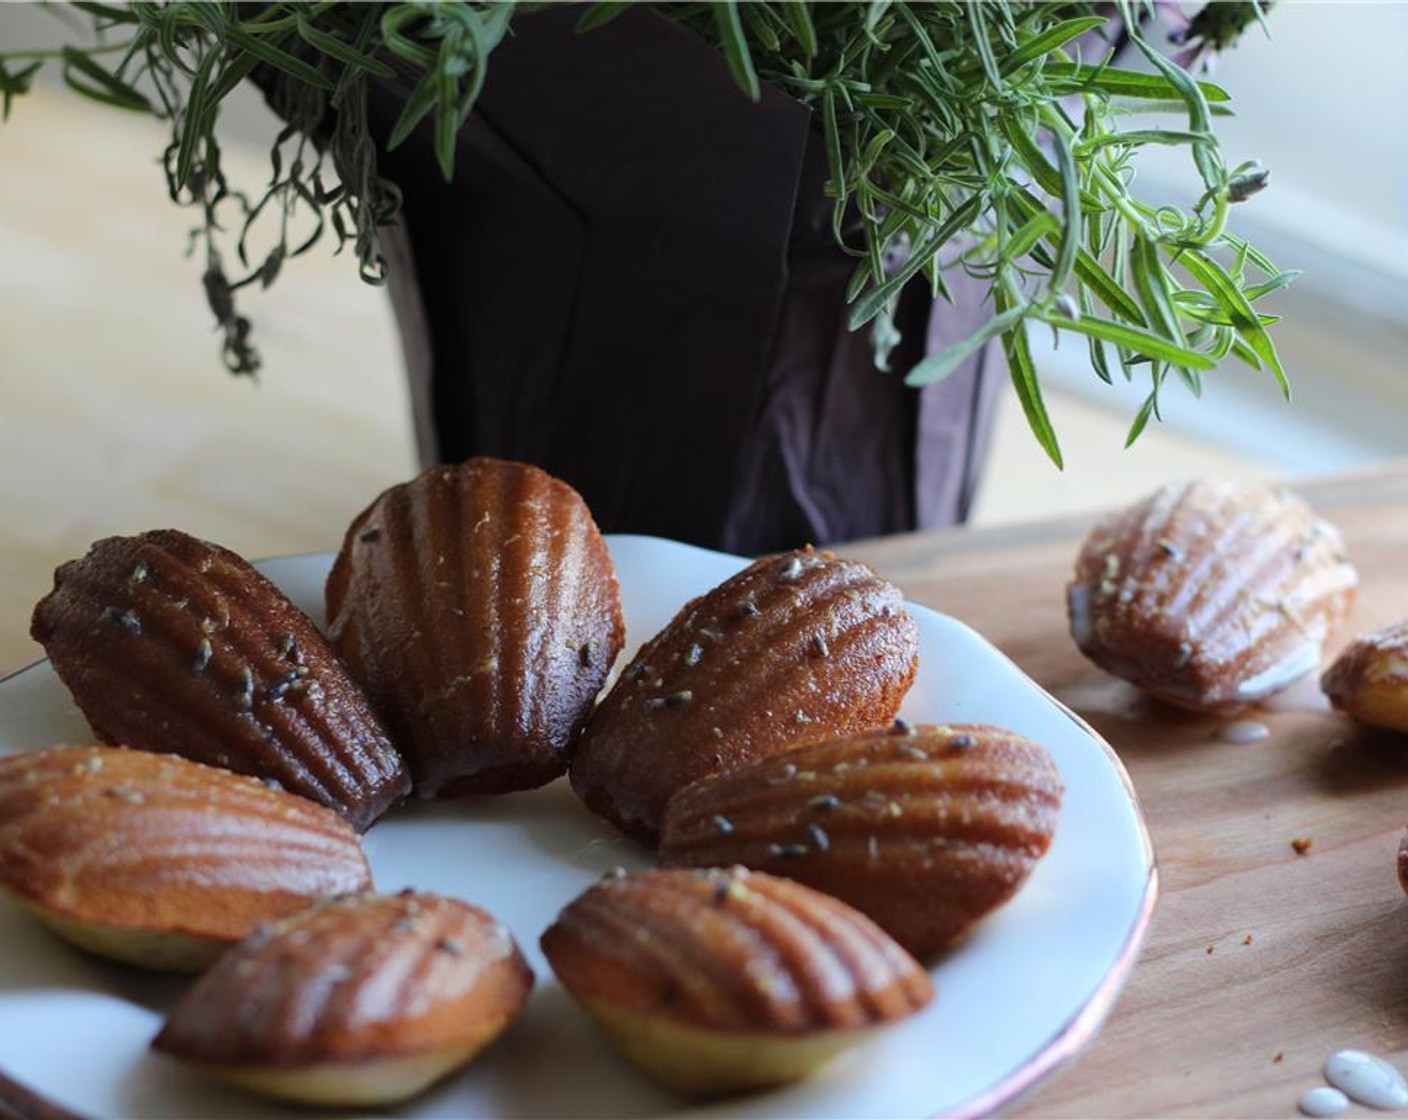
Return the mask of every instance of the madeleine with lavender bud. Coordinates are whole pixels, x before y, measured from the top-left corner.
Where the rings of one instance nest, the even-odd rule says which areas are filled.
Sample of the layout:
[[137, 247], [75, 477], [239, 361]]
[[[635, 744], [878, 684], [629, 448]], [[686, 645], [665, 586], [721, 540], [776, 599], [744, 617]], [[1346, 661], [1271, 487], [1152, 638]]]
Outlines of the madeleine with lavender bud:
[[331, 809], [248, 777], [171, 755], [113, 747], [60, 745], [0, 757], [0, 889], [59, 935], [97, 955], [157, 971], [199, 971], [262, 923], [293, 914], [324, 897], [372, 887], [371, 873], [358, 836], [347, 820]]
[[835, 898], [780, 877], [736, 868], [613, 873], [569, 904], [541, 937], [541, 946], [559, 980], [618, 1048], [657, 1081], [686, 1094], [707, 1096], [775, 1086], [803, 1078], [846, 1049], [915, 1014], [931, 1002], [934, 992], [929, 975], [896, 943], [866, 917]]
[[485, 911], [456, 899], [408, 889], [395, 895], [355, 894], [329, 900], [258, 931], [225, 954], [174, 1006], [151, 1047], [159, 1052], [263, 1096], [326, 1107], [385, 1106], [409, 1099], [469, 1062], [517, 1018], [533, 985], [533, 975], [509, 932]]
[[1054, 761], [1044, 747], [1010, 731], [987, 725], [916, 725], [897, 720], [894, 727], [825, 740], [700, 780], [676, 794], [667, 808], [659, 854], [662, 865], [699, 867], [738, 864], [792, 878], [843, 900], [866, 914], [914, 954], [922, 956], [945, 949], [1018, 892], [1051, 844], [1064, 788]]
[[569, 484], [530, 464], [477, 456], [457, 465], [437, 465], [379, 495], [350, 525], [326, 582], [327, 617], [332, 641], [385, 720], [409, 767], [417, 796], [434, 799], [536, 788], [564, 774], [572, 743], [576, 742], [626, 636], [618, 584], [608, 547], [582, 497]]
[[809, 548], [762, 558], [682, 608], [665, 628], [641, 647], [589, 720], [569, 766], [572, 786], [587, 806], [636, 839], [654, 845], [668, 799], [689, 782], [814, 740], [891, 722], [918, 669], [918, 629], [898, 590], [864, 565]]
[[361, 832], [409, 792], [410, 782], [404, 763], [368, 699], [314, 622], [270, 580], [235, 552], [172, 528], [98, 540], [82, 558], [63, 563], [55, 573], [53, 590], [35, 605], [30, 629], [98, 737], [106, 742], [177, 755], [261, 778], [339, 811]]

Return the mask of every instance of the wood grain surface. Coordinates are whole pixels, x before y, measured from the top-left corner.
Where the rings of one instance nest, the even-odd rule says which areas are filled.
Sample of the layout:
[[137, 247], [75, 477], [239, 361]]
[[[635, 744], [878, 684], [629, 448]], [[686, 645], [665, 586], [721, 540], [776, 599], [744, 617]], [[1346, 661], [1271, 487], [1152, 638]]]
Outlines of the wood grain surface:
[[[1326, 708], [1310, 681], [1275, 706], [1246, 713], [1271, 729], [1265, 741], [1235, 744], [1220, 735], [1226, 721], [1184, 713], [1151, 700], [1085, 661], [1067, 635], [1063, 591], [1090, 518], [1080, 518], [997, 530], [915, 535], [849, 546], [841, 552], [870, 563], [914, 598], [971, 624], [1105, 737], [1128, 767], [1153, 839], [1161, 876], [1161, 897], [1145, 949], [1100, 1036], [1067, 1070], [1028, 1096], [1012, 1114], [1035, 1117], [1292, 1116], [1302, 1091], [1322, 1082], [1319, 1067], [1334, 1050], [1351, 1047], [1378, 1053], [1408, 1069], [1408, 905], [1395, 877], [1396, 848], [1408, 822], [1408, 738], [1361, 728]], [[1297, 488], [1343, 531], [1362, 580], [1354, 613], [1330, 641], [1330, 657], [1356, 634], [1408, 616], [1408, 470], [1407, 466]], [[1311, 841], [1304, 855], [1291, 846], [1297, 838]]]

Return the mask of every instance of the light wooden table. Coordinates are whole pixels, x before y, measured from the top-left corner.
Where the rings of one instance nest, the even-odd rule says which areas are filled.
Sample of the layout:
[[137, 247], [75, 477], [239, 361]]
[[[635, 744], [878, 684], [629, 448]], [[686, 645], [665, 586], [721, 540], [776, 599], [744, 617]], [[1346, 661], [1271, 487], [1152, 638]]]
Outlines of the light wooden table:
[[[1130, 773], [1149, 826], [1161, 874], [1161, 896], [1146, 946], [1102, 1034], [1062, 1075], [1034, 1092], [1015, 1113], [1035, 1117], [1292, 1116], [1301, 1091], [1320, 1082], [1321, 1062], [1337, 1049], [1352, 1047], [1380, 1054], [1408, 1069], [1408, 907], [1395, 875], [1396, 848], [1408, 822], [1408, 739], [1360, 728], [1314, 703], [1317, 691], [1302, 690], [1303, 706], [1253, 713], [1272, 730], [1266, 741], [1237, 744], [1219, 738], [1220, 720], [1183, 713], [1149, 700], [1083, 659], [1066, 633], [1063, 590], [1090, 519], [1080, 518], [1000, 529], [897, 537], [840, 550], [869, 562], [920, 602], [956, 615], [983, 633], [1038, 682], [1086, 719], [1116, 749]], [[1343, 531], [1362, 580], [1353, 616], [1332, 642], [1331, 653], [1356, 633], [1408, 617], [1408, 468], [1407, 464], [1377, 474], [1304, 486], [1299, 489]], [[1303, 856], [1290, 843], [1301, 836], [1313, 842]]]

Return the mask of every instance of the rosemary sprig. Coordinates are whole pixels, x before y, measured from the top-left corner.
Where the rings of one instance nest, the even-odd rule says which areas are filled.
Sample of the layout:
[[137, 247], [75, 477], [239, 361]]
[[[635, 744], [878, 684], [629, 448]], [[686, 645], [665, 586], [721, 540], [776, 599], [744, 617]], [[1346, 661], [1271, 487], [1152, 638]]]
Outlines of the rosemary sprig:
[[[945, 276], [958, 269], [988, 285], [995, 315], [985, 326], [907, 371], [910, 385], [939, 381], [978, 347], [1000, 337], [1021, 404], [1037, 439], [1059, 465], [1061, 457], [1024, 332], [1036, 324], [1085, 337], [1095, 373], [1106, 380], [1148, 374], [1150, 391], [1130, 430], [1131, 442], [1159, 412], [1159, 393], [1171, 372], [1196, 392], [1203, 376], [1229, 354], [1268, 372], [1289, 391], [1265, 316], [1253, 305], [1294, 278], [1227, 230], [1229, 209], [1265, 185], [1265, 173], [1253, 164], [1227, 169], [1213, 127], [1229, 101], [1226, 92], [1193, 76], [1146, 41], [1141, 25], [1153, 6], [1008, 0], [939, 0], [825, 4], [787, 0], [651, 3], [650, 7], [718, 47], [743, 95], [757, 99], [765, 82], [812, 106], [825, 143], [837, 242], [857, 260], [849, 291], [852, 328], [872, 325], [879, 363], [893, 339], [892, 315], [903, 288], [917, 282], [944, 296]], [[376, 233], [400, 208], [399, 190], [380, 175], [366, 113], [367, 83], [395, 78], [410, 90], [388, 142], [395, 148], [427, 120], [442, 172], [453, 176], [456, 135], [478, 100], [494, 51], [516, 19], [529, 19], [543, 4], [471, 0], [437, 3], [285, 3], [190, 2], [73, 5], [90, 19], [96, 41], [59, 50], [0, 53], [0, 107], [6, 116], [45, 62], [58, 62], [69, 87], [98, 102], [163, 118], [173, 129], [164, 164], [170, 196], [200, 214], [192, 245], [203, 249], [206, 297], [223, 332], [224, 363], [235, 373], [254, 374], [260, 362], [235, 296], [248, 283], [272, 284], [287, 260], [309, 250], [330, 227], [340, 245], [352, 242], [364, 280], [385, 279]], [[256, 201], [230, 186], [220, 165], [219, 114], [224, 98], [259, 67], [285, 126], [271, 149], [271, 177]], [[1151, 143], [1186, 148], [1205, 191], [1188, 210], [1150, 206], [1129, 189], [1138, 152]], [[1261, 0], [1228, 0], [1181, 31], [1182, 57], [1192, 59], [1228, 44], [1263, 14]], [[633, 6], [613, 0], [585, 7], [578, 28], [586, 34]], [[1179, 127], [1126, 127], [1132, 114], [1175, 107], [1187, 120]], [[1148, 58], [1151, 74], [1122, 67], [1111, 44], [1119, 38]], [[273, 245], [260, 257], [249, 248], [261, 239]]]

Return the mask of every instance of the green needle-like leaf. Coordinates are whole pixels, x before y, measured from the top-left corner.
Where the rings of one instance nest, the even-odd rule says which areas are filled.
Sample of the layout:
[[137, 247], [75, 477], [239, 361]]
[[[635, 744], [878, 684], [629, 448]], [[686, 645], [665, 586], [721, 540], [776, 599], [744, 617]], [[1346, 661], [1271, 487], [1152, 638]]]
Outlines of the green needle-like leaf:
[[318, 50], [350, 66], [369, 71], [383, 77], [394, 77], [397, 73], [391, 66], [318, 28], [308, 19], [300, 17], [297, 22], [298, 33], [305, 41]]
[[178, 190], [189, 186], [190, 174], [202, 145], [202, 138], [206, 131], [206, 97], [211, 75], [219, 56], [214, 50], [206, 53], [199, 64], [192, 80], [181, 130], [173, 187]]
[[921, 387], [937, 383], [948, 377], [971, 355], [998, 336], [1019, 324], [1027, 313], [1026, 307], [1017, 307], [1000, 312], [967, 337], [947, 346], [917, 363], [905, 377], [905, 384], [915, 387]]
[[318, 69], [275, 44], [232, 26], [227, 33], [229, 41], [265, 63], [314, 88], [330, 91], [334, 88], [334, 83]]
[[426, 74], [417, 84], [407, 99], [388, 140], [388, 150], [395, 150], [402, 144], [426, 115], [434, 109], [440, 99], [439, 86], [436, 74], [432, 72]]
[[736, 83], [754, 101], [761, 99], [761, 88], [739, 14], [737, 0], [716, 0], [712, 5], [723, 50]]
[[[1086, 92], [1103, 94], [1112, 97], [1166, 101], [1173, 100], [1186, 104], [1178, 87], [1165, 76], [1148, 74], [1111, 67], [1092, 66], [1061, 62], [1050, 62], [1045, 66], [1044, 74], [1053, 84], [1067, 92]], [[1225, 89], [1204, 81], [1195, 84], [1206, 103], [1228, 102], [1231, 98]]]
[[1076, 38], [1105, 26], [1108, 22], [1104, 16], [1086, 16], [1062, 21], [1029, 39], [1002, 59], [999, 69], [1004, 76], [1010, 74], [1031, 62], [1051, 54]]
[[128, 84], [120, 80], [75, 48], [63, 47], [62, 54], [64, 65], [64, 81], [72, 88], [90, 98], [115, 107], [135, 111], [150, 112], [152, 108], [150, 101], [145, 96]]
[[1128, 431], [1124, 445], [1126, 449], [1132, 446], [1143, 432], [1155, 412], [1157, 405], [1157, 393], [1151, 393], [1146, 399], [1135, 417]]
[[1228, 314], [1231, 324], [1245, 344], [1274, 375], [1285, 397], [1289, 399], [1291, 392], [1290, 385], [1276, 349], [1258, 314], [1251, 306], [1246, 296], [1219, 263], [1200, 252], [1190, 250], [1180, 256], [1179, 263], [1203, 285]]
[[636, 5], [630, 0], [601, 0], [601, 2], [591, 4], [577, 22], [576, 28], [579, 33], [590, 31], [605, 25]]
[[780, 12], [783, 19], [789, 24], [805, 58], [810, 61], [818, 54], [818, 36], [809, 9], [809, 0], [796, 0], [780, 5]]
[[1147, 330], [1093, 316], [1083, 316], [1078, 319], [1072, 319], [1050, 312], [1034, 310], [1031, 316], [1061, 329], [1070, 330], [1135, 351], [1148, 357], [1174, 365], [1183, 365], [1193, 369], [1210, 370], [1216, 365], [1207, 355], [1172, 342]]
[[995, 294], [995, 303], [999, 311], [993, 322], [1005, 321], [1002, 331], [1003, 346], [1009, 369], [1010, 378], [1030, 429], [1040, 445], [1057, 468], [1063, 469], [1063, 459], [1058, 440], [1041, 392], [1039, 377], [1031, 356], [1029, 342], [1023, 322], [1025, 308], [1008, 306], [1009, 294], [1000, 287]]
[[1077, 165], [1068, 139], [1062, 130], [1056, 129], [1051, 132], [1053, 150], [1056, 155], [1061, 181], [1060, 200], [1062, 219], [1056, 258], [1051, 266], [1049, 285], [1052, 292], [1058, 293], [1063, 291], [1070, 277], [1083, 235], [1080, 191]]

